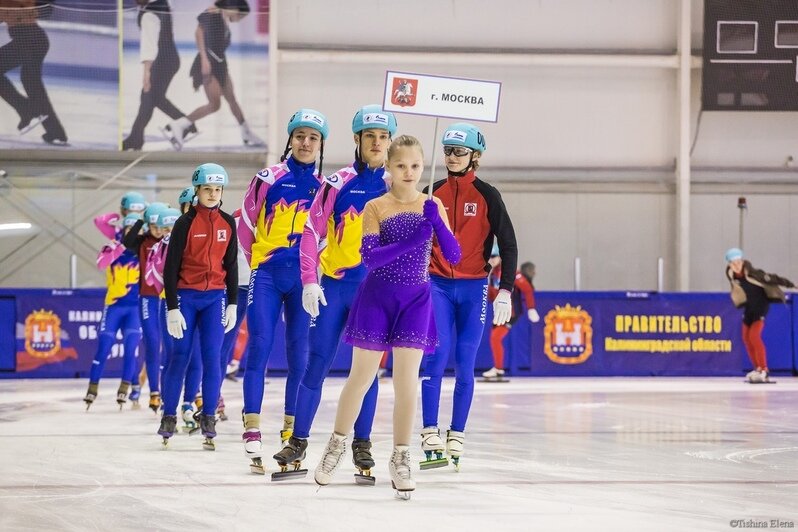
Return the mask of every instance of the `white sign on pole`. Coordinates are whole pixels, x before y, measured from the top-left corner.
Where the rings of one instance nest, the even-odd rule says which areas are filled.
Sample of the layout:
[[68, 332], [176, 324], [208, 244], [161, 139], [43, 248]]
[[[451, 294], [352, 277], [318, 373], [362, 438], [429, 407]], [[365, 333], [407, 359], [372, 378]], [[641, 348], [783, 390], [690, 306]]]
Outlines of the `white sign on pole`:
[[477, 121], [497, 122], [501, 87], [501, 82], [467, 79], [401, 72], [387, 71], [383, 105], [384, 110], [394, 112]]

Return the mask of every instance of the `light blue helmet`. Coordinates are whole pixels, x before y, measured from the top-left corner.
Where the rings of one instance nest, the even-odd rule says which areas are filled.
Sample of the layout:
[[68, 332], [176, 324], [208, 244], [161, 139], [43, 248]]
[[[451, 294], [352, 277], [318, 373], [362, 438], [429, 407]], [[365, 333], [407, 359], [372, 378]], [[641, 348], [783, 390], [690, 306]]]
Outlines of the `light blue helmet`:
[[726, 251], [725, 256], [726, 262], [730, 262], [734, 260], [741, 259], [743, 258], [743, 251], [738, 248], [731, 248]]
[[180, 206], [186, 203], [192, 203], [195, 193], [194, 187], [190, 186], [185, 188], [180, 194], [178, 200]]
[[192, 186], [211, 185], [218, 185], [224, 187], [229, 183], [229, 178], [226, 170], [222, 166], [215, 163], [204, 163], [196, 168], [192, 177]]
[[397, 129], [397, 122], [394, 114], [388, 111], [384, 111], [380, 105], [376, 104], [362, 106], [356, 113], [353, 118], [352, 129], [353, 133], [358, 133], [367, 129], [380, 129], [387, 130], [392, 137]]
[[160, 212], [170, 207], [166, 203], [158, 202], [153, 202], [148, 205], [144, 212], [144, 219], [146, 224], [151, 225], [157, 225], [158, 216]]
[[181, 215], [180, 210], [173, 208], [165, 208], [159, 212], [156, 225], [160, 228], [164, 228], [171, 227], [175, 224], [175, 222]]
[[131, 191], [123, 194], [121, 201], [121, 208], [134, 212], [141, 212], [145, 210], [147, 203], [143, 195], [138, 192]]
[[294, 130], [300, 127], [308, 127], [317, 130], [321, 135], [323, 140], [327, 139], [329, 132], [329, 127], [325, 115], [313, 109], [307, 108], [302, 108], [295, 112], [290, 119], [287, 126], [287, 131], [290, 137]]
[[143, 219], [141, 212], [131, 212], [124, 217], [123, 222], [123, 227], [127, 228], [132, 226], [138, 221]]
[[472, 124], [463, 122], [450, 125], [443, 134], [442, 143], [445, 146], [461, 146], [469, 148], [476, 151], [482, 152], [486, 152], [486, 145], [485, 138], [479, 129]]

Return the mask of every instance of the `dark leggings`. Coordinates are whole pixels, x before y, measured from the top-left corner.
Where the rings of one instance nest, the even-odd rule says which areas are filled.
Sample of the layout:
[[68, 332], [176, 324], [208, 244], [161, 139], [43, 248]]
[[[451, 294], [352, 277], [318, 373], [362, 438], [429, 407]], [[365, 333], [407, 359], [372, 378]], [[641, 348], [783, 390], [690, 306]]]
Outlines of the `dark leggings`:
[[168, 88], [179, 67], [179, 57], [168, 57], [162, 61], [157, 59], [152, 65], [150, 78], [151, 86], [149, 92], [141, 91], [139, 110], [126, 142], [130, 148], [140, 149], [143, 144], [144, 130], [151, 119], [154, 109], [158, 108], [173, 120], [186, 116], [165, 96]]
[[[53, 108], [42, 79], [42, 65], [45, 57], [49, 50], [49, 40], [43, 29], [37, 23], [9, 26], [11, 41], [0, 48], [0, 96], [12, 106], [20, 116], [20, 125], [24, 126], [34, 117], [45, 115], [49, 117], [42, 123], [45, 130], [45, 140], [67, 140], [66, 133]], [[9, 71], [20, 66], [20, 80], [27, 96], [21, 94], [5, 75]]]

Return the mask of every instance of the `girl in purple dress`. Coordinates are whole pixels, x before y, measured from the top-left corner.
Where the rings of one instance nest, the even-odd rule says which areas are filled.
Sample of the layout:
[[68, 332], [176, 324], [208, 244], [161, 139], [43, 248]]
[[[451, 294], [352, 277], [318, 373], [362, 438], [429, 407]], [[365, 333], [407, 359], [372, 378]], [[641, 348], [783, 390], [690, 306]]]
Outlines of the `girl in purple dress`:
[[369, 272], [356, 294], [345, 331], [345, 340], [354, 346], [351, 370], [340, 397], [333, 433], [315, 473], [315, 480], [320, 485], [328, 484], [344, 453], [347, 435], [352, 428], [364, 395], [374, 379], [384, 350], [393, 350], [393, 382], [395, 394], [393, 422], [394, 426], [394, 447], [389, 466], [393, 486], [404, 499], [416, 487], [410, 472], [409, 446], [416, 408], [418, 375], [422, 354], [433, 352], [437, 341], [436, 329], [433, 314], [428, 270], [433, 233], [449, 263], [458, 263], [460, 256], [460, 247], [450, 230], [442, 203], [436, 197], [428, 201], [416, 188], [423, 170], [423, 152], [417, 138], [410, 136], [401, 136], [393, 141], [388, 151], [387, 169], [393, 182], [388, 193], [366, 204], [363, 220], [362, 260]]

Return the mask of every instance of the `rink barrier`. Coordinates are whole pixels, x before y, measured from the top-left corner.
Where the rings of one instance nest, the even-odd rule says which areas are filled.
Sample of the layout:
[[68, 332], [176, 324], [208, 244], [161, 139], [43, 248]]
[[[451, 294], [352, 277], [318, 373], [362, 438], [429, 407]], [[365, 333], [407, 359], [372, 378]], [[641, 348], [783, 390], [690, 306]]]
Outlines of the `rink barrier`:
[[[733, 308], [727, 293], [575, 292], [536, 292], [536, 307], [542, 319], [533, 325], [524, 315], [513, 324], [505, 340], [505, 367], [511, 375], [553, 376], [740, 376], [750, 369], [741, 338], [741, 311]], [[104, 300], [104, 289], [0, 289], [0, 378], [87, 377], [95, 353]], [[772, 304], [764, 334], [771, 371], [775, 374], [795, 374], [798, 348], [798, 317], [791, 297], [786, 304]], [[279, 321], [268, 369], [273, 374], [284, 374], [287, 369], [284, 339], [284, 324]], [[486, 323], [476, 361], [476, 370], [480, 372], [494, 365], [489, 344], [492, 316], [489, 304]], [[122, 339], [119, 335], [106, 365], [105, 376], [120, 376], [123, 351]], [[341, 345], [331, 369], [333, 374], [345, 374], [351, 363], [351, 346]], [[446, 370], [451, 373], [455, 364], [452, 352]]]

